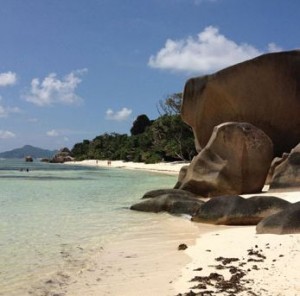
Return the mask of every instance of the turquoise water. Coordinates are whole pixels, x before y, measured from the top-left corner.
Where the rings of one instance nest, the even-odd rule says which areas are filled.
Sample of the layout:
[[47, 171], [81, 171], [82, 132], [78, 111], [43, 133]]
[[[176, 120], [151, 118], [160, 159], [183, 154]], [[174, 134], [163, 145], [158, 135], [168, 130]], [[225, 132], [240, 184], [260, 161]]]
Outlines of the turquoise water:
[[133, 229], [137, 229], [153, 219], [153, 215], [131, 211], [127, 208], [135, 202], [148, 190], [160, 188], [170, 188], [176, 183], [176, 176], [171, 176], [137, 171], [108, 168], [95, 168], [48, 164], [38, 162], [26, 163], [22, 160], [0, 160], [0, 295], [27, 295], [34, 284], [48, 275], [64, 267], [65, 263], [72, 262], [72, 270], [80, 269], [85, 260], [94, 252], [99, 251], [105, 243], [119, 239]]

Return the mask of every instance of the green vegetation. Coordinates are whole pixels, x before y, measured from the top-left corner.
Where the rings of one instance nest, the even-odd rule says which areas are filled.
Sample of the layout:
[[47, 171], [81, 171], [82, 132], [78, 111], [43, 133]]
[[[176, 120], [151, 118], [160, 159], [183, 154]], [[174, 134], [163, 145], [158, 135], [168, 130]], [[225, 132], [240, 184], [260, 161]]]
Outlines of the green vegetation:
[[152, 163], [164, 161], [191, 160], [196, 153], [194, 146], [193, 134], [191, 128], [182, 121], [179, 113], [182, 98], [182, 94], [175, 94], [160, 102], [158, 109], [160, 116], [155, 120], [151, 121], [145, 114], [139, 115], [134, 122], [130, 131], [132, 135], [112, 133], [100, 135], [91, 141], [85, 139], [83, 142], [75, 144], [71, 152], [77, 160], [90, 159], [102, 159], [119, 160], [139, 162]]

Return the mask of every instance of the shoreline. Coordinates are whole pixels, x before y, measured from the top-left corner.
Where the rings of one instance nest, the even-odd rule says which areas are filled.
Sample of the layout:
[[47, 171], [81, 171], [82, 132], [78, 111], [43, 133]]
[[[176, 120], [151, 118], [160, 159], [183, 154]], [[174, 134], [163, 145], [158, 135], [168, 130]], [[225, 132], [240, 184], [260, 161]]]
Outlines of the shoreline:
[[[164, 237], [149, 238], [146, 232], [139, 239], [132, 239], [122, 243], [109, 246], [110, 250], [103, 253], [104, 257], [96, 259], [100, 267], [105, 260], [114, 272], [104, 276], [98, 284], [93, 284], [94, 288], [90, 290], [92, 277], [86, 273], [84, 294], [92, 296], [98, 295], [131, 296], [140, 295], [149, 296], [153, 295], [164, 296], [184, 295], [192, 290], [195, 293], [203, 293], [211, 291], [209, 295], [218, 295], [227, 296], [231, 294], [243, 296], [253, 295], [260, 296], [271, 296], [300, 295], [300, 287], [299, 278], [296, 272], [300, 267], [299, 254], [300, 234], [284, 235], [263, 234], [257, 235], [254, 226], [230, 226], [203, 224], [186, 220], [188, 229], [197, 231], [192, 233], [183, 233], [181, 238], [173, 238], [172, 247], [166, 247], [170, 242]], [[162, 163], [151, 165], [114, 161], [108, 166], [106, 161], [87, 160], [87, 161], [69, 163], [79, 165], [141, 170], [158, 173], [177, 175], [182, 167], [188, 163]], [[212, 285], [201, 286], [199, 281], [190, 282], [194, 278], [208, 277], [212, 274], [217, 274], [228, 282], [232, 275], [229, 270], [228, 266], [235, 268], [238, 274], [244, 274], [231, 288], [221, 292], [216, 286], [216, 281], [212, 281]], [[288, 191], [266, 191], [262, 193], [243, 195], [245, 197], [256, 195], [267, 195], [276, 196], [294, 203], [300, 201], [300, 189]], [[72, 291], [69, 295], [79, 296], [82, 291], [79, 287], [82, 287], [83, 282], [77, 287], [72, 285]], [[183, 251], [174, 250], [180, 242], [187, 244], [187, 249]], [[234, 258], [233, 262], [227, 265], [219, 258]], [[169, 225], [171, 230], [176, 232], [176, 226]], [[161, 248], [152, 247], [159, 243]], [[198, 285], [198, 289], [190, 289]], [[158, 251], [162, 257], [157, 256]], [[137, 256], [132, 256], [133, 252]]]
[[100, 295], [107, 296], [132, 296], [136, 295], [151, 296], [155, 295], [162, 296], [173, 296], [177, 295], [177, 290], [174, 284], [180, 278], [182, 267], [191, 263], [190, 256], [183, 251], [178, 249], [179, 244], [185, 244], [189, 246], [194, 245], [199, 236], [213, 230], [214, 226], [206, 227], [202, 225], [190, 223], [190, 221], [181, 217], [170, 216], [165, 213], [158, 214], [163, 218], [160, 222], [145, 226], [145, 231], [138, 236], [127, 235], [120, 240], [111, 242], [103, 246], [103, 250], [91, 258], [91, 264], [81, 271], [73, 281], [67, 288], [66, 295], [71, 296], [96, 296]]
[[63, 164], [71, 165], [75, 165], [91, 167], [108, 168], [115, 168], [135, 170], [140, 170], [150, 172], [166, 174], [173, 175], [177, 175], [183, 166], [189, 165], [189, 162], [163, 162], [151, 164], [147, 164], [138, 162], [128, 162], [116, 160], [112, 161], [104, 160], [85, 160], [81, 161], [72, 161], [66, 162]]

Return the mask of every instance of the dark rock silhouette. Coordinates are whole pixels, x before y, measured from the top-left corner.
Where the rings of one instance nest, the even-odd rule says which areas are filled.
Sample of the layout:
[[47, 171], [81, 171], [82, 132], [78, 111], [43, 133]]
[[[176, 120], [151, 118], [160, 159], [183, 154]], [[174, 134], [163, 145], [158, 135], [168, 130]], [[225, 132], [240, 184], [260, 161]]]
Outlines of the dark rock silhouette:
[[278, 165], [275, 167], [273, 175], [270, 184], [270, 190], [293, 188], [300, 188], [300, 143], [295, 148], [291, 150], [290, 154]]
[[163, 190], [151, 191], [145, 194], [142, 201], [136, 204], [132, 205], [130, 209], [132, 210], [157, 213], [160, 212], [168, 212], [172, 214], [183, 214], [194, 215], [204, 202], [198, 198], [193, 194], [185, 191], [177, 190], [169, 189], [171, 190]]
[[198, 222], [214, 224], [233, 225], [255, 225], [262, 220], [262, 219], [285, 209], [291, 204], [283, 199], [271, 196], [254, 196], [246, 199], [240, 196], [219, 196], [211, 199], [199, 208], [198, 212], [192, 217], [192, 220]]
[[268, 217], [264, 219], [257, 225], [256, 230], [258, 234], [287, 234], [300, 233], [300, 202], [295, 203], [291, 205], [286, 209]]

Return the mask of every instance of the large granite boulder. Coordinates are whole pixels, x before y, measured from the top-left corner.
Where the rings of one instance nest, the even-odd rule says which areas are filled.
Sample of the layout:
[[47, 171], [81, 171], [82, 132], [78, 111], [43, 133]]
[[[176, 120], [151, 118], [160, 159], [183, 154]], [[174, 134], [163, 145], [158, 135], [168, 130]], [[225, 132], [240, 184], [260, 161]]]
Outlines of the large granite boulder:
[[[290, 154], [277, 166], [275, 167], [273, 175], [270, 184], [270, 190], [282, 189], [293, 188], [300, 188], [300, 143], [295, 148], [291, 150]], [[299, 116], [300, 118], [300, 113]]]
[[70, 161], [73, 161], [74, 159], [70, 150], [66, 147], [64, 148], [63, 148], [57, 153], [54, 156], [50, 161], [50, 163], [62, 163]]
[[285, 234], [300, 233], [300, 202], [295, 203], [291, 205], [286, 209], [268, 217], [264, 219], [256, 226], [256, 230], [258, 234]]
[[264, 185], [273, 156], [272, 143], [270, 139], [265, 133], [248, 123], [236, 123], [233, 122], [221, 124], [213, 129], [213, 133], [208, 143], [192, 161], [186, 171], [185, 176], [181, 175], [179, 180], [176, 185], [176, 188], [189, 191], [199, 195], [207, 197], [234, 194], [240, 194], [260, 192]]
[[198, 198], [193, 194], [186, 191], [179, 190], [173, 189], [165, 189], [161, 190], [157, 190], [151, 191], [143, 196], [143, 201], [133, 205], [129, 208], [132, 210], [157, 213], [160, 212], [168, 212], [174, 214], [183, 214], [194, 215], [198, 210], [204, 203], [203, 201]]
[[219, 196], [211, 199], [199, 208], [198, 212], [192, 217], [192, 220], [197, 222], [214, 224], [221, 225], [255, 225], [264, 218], [283, 210], [287, 208], [290, 204], [289, 202], [279, 198], [271, 196], [254, 196], [247, 199], [240, 196]]
[[279, 156], [284, 152], [288, 152], [300, 142], [300, 51], [294, 51], [266, 54], [245, 62], [224, 69], [214, 74], [190, 79], [186, 83], [184, 91], [182, 109], [181, 113], [183, 120], [193, 128], [196, 142], [196, 147], [199, 152], [208, 143], [214, 127], [224, 122], [236, 121], [241, 122], [249, 122], [264, 131], [273, 140], [275, 156]]

